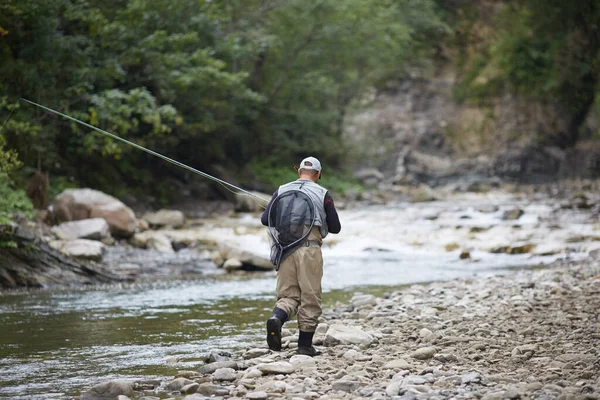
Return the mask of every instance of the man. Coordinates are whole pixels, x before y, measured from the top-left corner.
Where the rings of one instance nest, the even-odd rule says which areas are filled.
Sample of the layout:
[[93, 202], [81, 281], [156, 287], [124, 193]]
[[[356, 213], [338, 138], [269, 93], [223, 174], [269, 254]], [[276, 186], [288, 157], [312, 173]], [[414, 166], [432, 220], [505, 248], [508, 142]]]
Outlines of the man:
[[267, 340], [270, 350], [281, 351], [281, 329], [284, 323], [298, 314], [299, 336], [297, 353], [310, 356], [321, 354], [312, 345], [313, 336], [318, 324], [318, 320], [322, 313], [321, 307], [323, 264], [321, 251], [322, 239], [329, 233], [337, 234], [342, 229], [333, 200], [328, 191], [317, 183], [321, 176], [321, 163], [314, 156], [303, 159], [298, 169], [299, 179], [282, 186], [275, 192], [261, 219], [263, 225], [268, 226], [269, 211], [275, 199], [280, 195], [293, 190], [298, 190], [308, 195], [315, 205], [316, 218], [315, 223], [304, 244], [296, 249], [281, 262], [277, 277], [277, 300], [272, 316], [267, 322]]

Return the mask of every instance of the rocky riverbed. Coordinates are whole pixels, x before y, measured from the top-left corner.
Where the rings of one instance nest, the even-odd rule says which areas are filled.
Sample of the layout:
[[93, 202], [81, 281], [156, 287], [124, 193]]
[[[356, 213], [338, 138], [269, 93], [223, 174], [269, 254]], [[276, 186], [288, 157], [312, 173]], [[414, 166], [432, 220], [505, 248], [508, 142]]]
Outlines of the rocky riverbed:
[[226, 399], [338, 399], [379, 398], [414, 399], [560, 399], [600, 399], [600, 251], [594, 251], [581, 261], [558, 261], [546, 268], [522, 270], [502, 275], [410, 286], [381, 297], [356, 294], [349, 304], [339, 304], [325, 311], [315, 341], [324, 354], [314, 358], [295, 355], [297, 336], [293, 330], [284, 330], [284, 352], [271, 352], [262, 341], [237, 354], [217, 349], [207, 356], [207, 363], [195, 371], [174, 371], [171, 379], [131, 382], [105, 382], [81, 394], [81, 400], [118, 397], [149, 400], [158, 398], [185, 399], [221, 398]]

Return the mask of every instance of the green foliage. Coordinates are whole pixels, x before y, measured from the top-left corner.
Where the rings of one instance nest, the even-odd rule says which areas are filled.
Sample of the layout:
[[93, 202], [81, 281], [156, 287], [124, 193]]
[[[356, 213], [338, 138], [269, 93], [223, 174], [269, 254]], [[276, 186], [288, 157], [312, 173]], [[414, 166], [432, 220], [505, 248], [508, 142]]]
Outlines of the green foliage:
[[[370, 88], [383, 86], [387, 80], [403, 74], [404, 64], [432, 54], [431, 42], [448, 30], [438, 15], [435, 0], [348, 0], [341, 2], [322, 0], [212, 0], [102, 0], [4, 0], [0, 6], [0, 91], [7, 96], [0, 100], [0, 110], [10, 111], [11, 102], [21, 97], [40, 102], [210, 173], [219, 170], [219, 165], [227, 165], [229, 170], [243, 170], [255, 160], [270, 156], [280, 165], [290, 164], [309, 154], [316, 154], [331, 168], [341, 167], [350, 149], [341, 139], [344, 116]], [[21, 102], [3, 132], [9, 149], [15, 149], [26, 167], [48, 169], [52, 178], [67, 176], [79, 184], [118, 193], [146, 190], [162, 198], [168, 190], [160, 184], [162, 178], [182, 178], [184, 172], [165, 166], [162, 162], [75, 124]], [[269, 183], [276, 178], [260, 175]]]
[[[595, 0], [584, 0], [576, 2], [568, 2], [560, 0], [513, 0], [500, 4], [501, 12], [496, 12], [489, 25], [493, 26], [493, 33], [486, 38], [489, 42], [486, 49], [471, 57], [466, 64], [466, 71], [455, 93], [459, 99], [481, 101], [507, 91], [545, 102], [555, 102], [569, 122], [568, 131], [561, 137], [547, 138], [562, 146], [571, 146], [578, 140], [582, 124], [600, 93], [600, 29], [597, 23], [600, 18], [600, 4]], [[463, 36], [467, 37], [476, 30], [474, 22]]]
[[23, 190], [15, 189], [8, 174], [20, 166], [20, 162], [17, 159], [17, 154], [12, 150], [5, 150], [3, 136], [0, 135], [0, 225], [9, 224], [14, 213], [20, 212], [27, 217], [31, 217], [33, 209], [32, 203], [27, 197]]

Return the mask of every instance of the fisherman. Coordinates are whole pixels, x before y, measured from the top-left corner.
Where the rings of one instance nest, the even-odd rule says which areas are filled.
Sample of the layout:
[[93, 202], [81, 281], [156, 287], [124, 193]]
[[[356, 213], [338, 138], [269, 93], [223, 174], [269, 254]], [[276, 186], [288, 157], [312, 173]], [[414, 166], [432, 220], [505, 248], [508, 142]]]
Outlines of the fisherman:
[[267, 320], [267, 342], [270, 349], [277, 351], [281, 351], [281, 331], [283, 324], [297, 314], [300, 333], [298, 344], [297, 353], [302, 355], [315, 356], [321, 354], [312, 344], [314, 333], [318, 324], [318, 320], [322, 313], [321, 304], [322, 293], [321, 282], [323, 274], [323, 263], [321, 250], [322, 240], [329, 233], [337, 234], [342, 229], [333, 199], [329, 192], [317, 183], [321, 176], [321, 162], [313, 156], [303, 159], [298, 169], [299, 179], [279, 187], [261, 217], [262, 225], [269, 226], [269, 214], [271, 207], [278, 196], [290, 191], [298, 190], [306, 194], [313, 202], [315, 206], [315, 223], [305, 242], [284, 258], [280, 265], [277, 276], [277, 300], [272, 317]]

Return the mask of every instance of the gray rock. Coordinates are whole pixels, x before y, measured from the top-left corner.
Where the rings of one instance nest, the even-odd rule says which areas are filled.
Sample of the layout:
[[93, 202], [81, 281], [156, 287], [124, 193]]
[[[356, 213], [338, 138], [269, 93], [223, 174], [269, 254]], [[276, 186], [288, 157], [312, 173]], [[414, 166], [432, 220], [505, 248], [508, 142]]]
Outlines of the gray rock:
[[203, 383], [205, 384], [200, 384], [195, 393], [202, 395], [207, 396], [229, 396], [229, 390], [221, 386], [208, 383]]
[[156, 212], [151, 212], [144, 214], [143, 219], [145, 220], [152, 226], [160, 227], [165, 226], [169, 226], [174, 228], [178, 228], [183, 227], [185, 221], [185, 217], [182, 211], [175, 210], [171, 210], [163, 209]]
[[422, 328], [419, 332], [419, 336], [422, 338], [427, 338], [434, 334], [433, 333], [432, 331], [426, 328]]
[[266, 392], [262, 391], [257, 391], [259, 392], [251, 392], [246, 394], [246, 398], [252, 400], [264, 400], [268, 399], [268, 395]]
[[217, 370], [221, 368], [231, 368], [235, 370], [239, 369], [237, 362], [233, 361], [222, 361], [220, 362], [216, 362], [205, 365], [199, 368], [198, 373], [201, 374], [206, 375], [214, 373]]
[[52, 228], [52, 232], [61, 240], [88, 239], [93, 240], [101, 240], [110, 237], [110, 228], [107, 222], [102, 218], [93, 218], [89, 219], [86, 219], [74, 221], [66, 222]]
[[314, 358], [309, 356], [303, 355], [295, 355], [290, 358], [289, 362], [293, 366], [295, 370], [309, 370], [316, 367], [316, 362]]
[[498, 211], [499, 210], [498, 206], [492, 205], [482, 205], [477, 208], [477, 212], [478, 211], [481, 213], [493, 213]]
[[514, 359], [522, 359], [527, 360], [531, 358], [535, 353], [537, 349], [537, 345], [533, 344], [526, 344], [528, 345], [524, 345], [518, 346], [513, 349], [511, 353], [511, 357]]
[[470, 372], [463, 374], [461, 377], [461, 383], [464, 384], [478, 384], [482, 383], [483, 378], [481, 374], [477, 372]]
[[541, 382], [532, 382], [524, 385], [523, 389], [527, 392], [533, 392], [542, 389], [543, 385]]
[[426, 360], [432, 358], [436, 353], [436, 349], [432, 347], [423, 347], [418, 349], [410, 355], [412, 356], [410, 357], [421, 360]]
[[386, 369], [392, 369], [409, 370], [413, 367], [406, 360], [402, 359], [396, 359], [398, 360], [393, 360], [388, 362], [384, 364], [383, 368]]
[[265, 355], [269, 353], [270, 351], [269, 349], [265, 348], [255, 348], [247, 351], [243, 354], [243, 358], [246, 359], [250, 359], [260, 357]]
[[458, 359], [456, 355], [452, 354], [441, 353], [439, 354], [435, 354], [433, 358], [443, 363], [451, 362], [455, 362], [459, 360]]
[[568, 354], [563, 354], [557, 357], [556, 358], [557, 361], [565, 362], [576, 362], [593, 363], [596, 359], [596, 357], [592, 354], [582, 354], [566, 353]]
[[392, 397], [398, 395], [402, 386], [402, 380], [394, 380], [396, 381], [391, 381], [387, 386], [385, 390], [386, 394], [390, 397]]
[[221, 368], [216, 370], [213, 374], [213, 378], [218, 381], [234, 381], [236, 378], [236, 374], [234, 369], [230, 368]]
[[165, 389], [170, 392], [179, 391], [184, 387], [187, 385], [193, 384], [195, 382], [194, 381], [184, 378], [177, 378], [173, 380], [166, 386], [166, 388]]
[[282, 362], [264, 363], [258, 364], [256, 367], [264, 374], [290, 374], [294, 372], [294, 367], [290, 362], [280, 361]]
[[149, 237], [146, 243], [146, 248], [157, 250], [163, 252], [167, 252], [171, 253], [174, 252], [171, 241], [166, 235], [157, 232]]
[[182, 387], [180, 391], [182, 395], [183, 394], [191, 394], [196, 393], [196, 392], [200, 385], [197, 383], [192, 383]]
[[361, 385], [360, 381], [356, 381], [341, 379], [343, 380], [338, 380], [333, 382], [332, 385], [333, 390], [337, 390], [346, 392], [350, 393], [353, 392], [358, 389]]
[[242, 269], [243, 265], [243, 264], [239, 259], [235, 258], [229, 258], [224, 262], [223, 267], [224, 269], [228, 271], [232, 271]]
[[85, 239], [75, 239], [77, 240], [63, 241], [52, 241], [47, 243], [52, 247], [69, 256], [77, 258], [98, 261], [102, 260], [106, 246], [102, 243], [97, 241]]
[[[197, 394], [188, 395], [183, 398], [185, 400], [223, 400], [223, 397], [216, 397], [214, 396], [206, 397], [203, 395], [196, 393]], [[173, 398], [174, 399], [164, 399], [167, 400], [177, 400]]]
[[514, 400], [520, 399], [521, 397], [521, 393], [515, 388], [508, 388], [503, 394], [503, 399]]
[[252, 369], [247, 370], [243, 376], [244, 379], [249, 379], [256, 378], [262, 376], [263, 376], [263, 374], [259, 369], [255, 368], [250, 368]]
[[133, 387], [132, 383], [124, 381], [107, 381], [94, 386], [89, 390], [81, 394], [80, 400], [98, 400], [109, 399], [113, 400], [120, 395], [131, 397], [134, 395]]
[[205, 361], [207, 364], [210, 363], [226, 361], [231, 361], [231, 359], [235, 356], [232, 352], [224, 350], [212, 350], [205, 356]]
[[371, 295], [354, 295], [350, 301], [353, 306], [358, 308], [359, 307], [367, 305], [376, 305], [377, 303], [377, 299], [375, 296]]
[[523, 210], [517, 208], [517, 209], [508, 210], [504, 212], [502, 216], [502, 220], [517, 220], [524, 214]]
[[364, 332], [361, 328], [357, 327], [342, 325], [331, 325], [325, 335], [324, 344], [330, 346], [338, 344], [347, 344], [370, 345], [374, 340], [373, 336]]
[[503, 394], [503, 392], [492, 392], [484, 395], [481, 399], [482, 400], [502, 400]]

